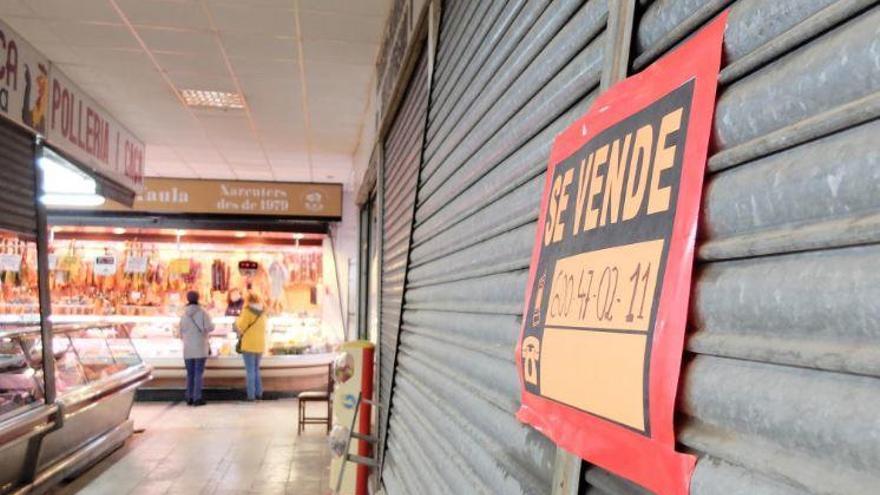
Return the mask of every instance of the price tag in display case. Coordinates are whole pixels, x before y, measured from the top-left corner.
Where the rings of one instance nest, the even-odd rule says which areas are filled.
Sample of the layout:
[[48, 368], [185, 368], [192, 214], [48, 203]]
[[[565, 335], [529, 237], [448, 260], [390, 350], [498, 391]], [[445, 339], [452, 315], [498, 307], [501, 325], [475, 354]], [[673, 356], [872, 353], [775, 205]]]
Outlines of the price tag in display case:
[[244, 276], [252, 276], [256, 275], [259, 267], [259, 263], [255, 261], [249, 260], [243, 260], [238, 263], [239, 273]]
[[21, 269], [22, 259], [21, 255], [15, 254], [0, 254], [0, 271], [7, 272], [13, 272], [18, 273]]
[[124, 269], [125, 273], [140, 274], [146, 273], [148, 265], [148, 258], [145, 256], [131, 256], [127, 258], [126, 263]]
[[95, 258], [94, 269], [94, 274], [98, 276], [108, 276], [116, 274], [117, 264], [117, 258], [114, 256], [99, 256]]
[[80, 264], [80, 260], [77, 256], [73, 255], [67, 255], [60, 258], [59, 263], [59, 268], [64, 271], [70, 271], [78, 268]]
[[48, 258], [48, 270], [52, 271], [57, 269], [59, 261], [59, 259], [58, 255], [54, 254], [49, 254], [47, 258]]
[[169, 264], [169, 273], [176, 275], [181, 275], [189, 273], [191, 270], [191, 259], [181, 258], [172, 260]]

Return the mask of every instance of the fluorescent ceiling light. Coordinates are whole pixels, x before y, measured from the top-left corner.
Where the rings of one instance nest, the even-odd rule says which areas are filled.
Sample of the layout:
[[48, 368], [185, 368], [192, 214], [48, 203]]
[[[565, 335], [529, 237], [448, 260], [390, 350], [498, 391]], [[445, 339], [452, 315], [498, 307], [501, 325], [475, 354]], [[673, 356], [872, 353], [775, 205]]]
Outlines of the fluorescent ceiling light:
[[193, 107], [203, 107], [225, 109], [240, 109], [244, 108], [244, 99], [242, 95], [238, 93], [208, 90], [186, 89], [182, 89], [181, 95], [186, 105]]
[[42, 194], [40, 199], [43, 204], [50, 206], [96, 207], [102, 205], [106, 199], [97, 193], [97, 183], [95, 179], [58, 155], [48, 150], [44, 150], [44, 154], [40, 157], [38, 164], [42, 171]]
[[44, 156], [39, 159], [39, 164], [43, 171], [43, 191], [48, 194], [52, 193], [65, 194], [95, 194], [97, 189], [96, 181], [91, 177], [73, 166], [69, 165], [49, 156]]

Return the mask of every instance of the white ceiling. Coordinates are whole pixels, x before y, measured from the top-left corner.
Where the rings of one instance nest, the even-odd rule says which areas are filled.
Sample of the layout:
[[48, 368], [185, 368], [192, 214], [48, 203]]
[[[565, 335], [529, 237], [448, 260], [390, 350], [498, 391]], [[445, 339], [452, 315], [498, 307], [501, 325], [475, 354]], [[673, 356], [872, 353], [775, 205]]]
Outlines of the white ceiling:
[[[375, 61], [391, 0], [0, 0], [0, 16], [147, 144], [147, 175], [155, 176], [350, 183], [352, 173], [352, 155], [357, 146], [371, 90]], [[244, 110], [208, 110], [185, 107], [177, 94], [182, 88], [242, 92], [248, 107]]]

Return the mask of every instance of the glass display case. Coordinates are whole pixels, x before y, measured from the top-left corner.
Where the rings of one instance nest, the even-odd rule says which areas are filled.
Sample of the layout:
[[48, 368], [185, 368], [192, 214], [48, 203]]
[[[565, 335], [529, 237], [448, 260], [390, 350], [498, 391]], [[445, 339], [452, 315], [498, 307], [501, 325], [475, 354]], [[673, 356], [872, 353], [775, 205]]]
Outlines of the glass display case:
[[[113, 376], [129, 368], [142, 365], [143, 361], [123, 325], [98, 324], [94, 325], [59, 325], [55, 327], [52, 346], [55, 359], [55, 383], [57, 396], [62, 397], [87, 385]], [[0, 416], [19, 407], [42, 400], [44, 392], [42, 341], [39, 327], [7, 327], [0, 331]]]
[[[335, 344], [323, 333], [318, 318], [281, 316], [268, 318], [267, 356], [284, 356], [308, 354], [319, 354], [329, 352]], [[126, 321], [132, 340], [138, 351], [146, 360], [161, 358], [170, 358], [183, 359], [182, 344], [177, 334], [180, 319], [172, 317], [136, 317], [128, 318], [120, 317], [119, 321]], [[233, 329], [234, 317], [217, 317], [213, 319], [216, 328], [209, 338], [211, 357], [241, 359], [235, 351], [236, 335]]]
[[27, 347], [23, 345], [27, 333], [21, 330], [0, 330], [0, 418], [42, 401], [43, 397], [44, 386], [40, 371], [42, 363], [42, 357], [36, 362], [29, 358]]
[[[290, 393], [311, 388], [322, 379], [327, 380], [322, 367], [331, 360], [337, 343], [321, 325], [321, 320], [307, 315], [269, 317], [267, 328], [267, 351], [261, 363], [264, 381], [264, 389], [270, 392]], [[108, 318], [117, 323], [116, 330], [126, 332], [137, 352], [154, 370], [154, 379], [147, 388], [166, 389], [184, 388], [185, 371], [183, 359], [183, 346], [178, 334], [179, 318], [162, 316], [137, 316], [115, 315]], [[213, 318], [215, 329], [209, 337], [210, 356], [206, 365], [205, 387], [230, 389], [243, 388], [245, 372], [242, 359], [235, 349], [237, 337], [233, 329], [235, 317], [222, 316]], [[83, 318], [67, 314], [64, 319], [76, 320]]]
[[[0, 438], [4, 439], [0, 446], [0, 490], [37, 475], [33, 485], [45, 484], [76, 469], [89, 459], [115, 448], [131, 435], [133, 428], [129, 416], [136, 389], [151, 378], [151, 370], [143, 362], [123, 325], [96, 322], [86, 325], [53, 325], [52, 350], [54, 357], [54, 381], [44, 378], [43, 340], [40, 326], [0, 325]], [[46, 404], [47, 390], [53, 381], [56, 399]], [[29, 447], [30, 439], [41, 436], [36, 449]], [[23, 473], [30, 468], [36, 472]]]
[[[56, 360], [56, 388], [59, 396], [143, 362], [151, 368], [154, 379], [144, 388], [151, 389], [181, 389], [185, 387], [185, 372], [182, 343], [178, 335], [179, 317], [170, 316], [122, 315], [52, 315], [52, 322], [58, 328], [68, 328], [62, 333], [56, 333], [53, 344]], [[291, 393], [320, 386], [320, 380], [327, 380], [322, 367], [331, 361], [339, 340], [323, 326], [321, 319], [307, 314], [268, 317], [267, 351], [261, 363], [265, 390], [270, 392]], [[209, 388], [236, 389], [244, 387], [245, 372], [242, 358], [235, 350], [237, 336], [233, 330], [234, 316], [213, 317], [215, 331], [208, 337], [211, 354], [206, 366], [205, 386]], [[24, 352], [32, 356], [37, 379], [41, 379], [38, 362], [41, 358], [42, 348], [38, 334], [21, 337]]]

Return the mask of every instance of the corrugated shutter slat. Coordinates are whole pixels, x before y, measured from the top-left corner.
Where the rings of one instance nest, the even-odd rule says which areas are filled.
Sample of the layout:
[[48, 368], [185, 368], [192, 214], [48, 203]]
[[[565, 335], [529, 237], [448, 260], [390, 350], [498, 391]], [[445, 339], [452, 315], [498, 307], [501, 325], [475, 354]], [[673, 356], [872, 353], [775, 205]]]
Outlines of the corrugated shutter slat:
[[7, 122], [0, 122], [0, 169], [3, 179], [0, 183], [0, 229], [5, 229], [24, 234], [35, 235], [37, 228], [35, 196], [35, 176], [34, 137], [29, 133]]
[[[875, 0], [641, 0], [634, 30], [632, 71], [643, 69], [724, 9], [730, 9], [704, 201], [680, 414], [679, 442], [700, 456], [691, 491], [695, 495], [872, 494], [880, 484], [878, 439], [880, 410], [880, 278], [874, 268], [880, 259], [880, 148], [877, 144], [880, 112], [880, 8]], [[555, 447], [541, 435], [514, 420], [519, 392], [512, 352], [519, 332], [524, 290], [544, 172], [554, 136], [586, 111], [595, 96], [603, 63], [607, 1], [592, 0], [459, 2], [444, 7], [411, 240], [407, 222], [393, 224], [393, 250], [410, 248], [409, 262], [388, 264], [391, 295], [405, 282], [404, 306], [387, 311], [404, 322], [393, 344], [400, 349], [384, 476], [388, 493], [548, 493]], [[645, 494], [644, 489], [592, 466], [586, 470], [587, 494]], [[412, 206], [396, 192], [395, 205]]]
[[385, 444], [387, 418], [390, 410], [391, 390], [397, 349], [401, 310], [413, 219], [416, 189], [423, 145], [428, 101], [427, 58], [424, 52], [412, 77], [399, 111], [384, 143], [385, 191], [385, 205], [383, 239], [380, 323], [381, 327], [380, 374], [379, 394], [381, 407], [380, 412], [380, 450]]
[[[483, 13], [468, 22], [457, 18], [455, 7], [443, 13], [440, 39], [454, 40], [455, 46], [445, 50], [441, 42], [432, 89], [431, 110], [415, 215], [416, 220], [408, 269], [386, 461], [383, 477], [390, 493], [548, 493], [555, 448], [545, 437], [514, 418], [520, 396], [512, 353], [520, 324], [521, 301], [534, 228], [536, 198], [554, 135], [587, 109], [599, 80], [603, 55], [606, 2], [575, 0], [510, 2], [478, 2]], [[443, 38], [445, 29], [457, 29], [456, 37]]]
[[[880, 10], [871, 1], [797, 0], [740, 0], [731, 4], [724, 48], [726, 65], [723, 69], [714, 125], [714, 141], [705, 195], [691, 336], [686, 347], [693, 356], [683, 374], [682, 424], [678, 440], [701, 455], [690, 491], [696, 495], [735, 494], [871, 494], [880, 486], [877, 418], [880, 414], [880, 336], [875, 322], [880, 310], [880, 279], [870, 267], [880, 263], [880, 189], [880, 149], [877, 144], [880, 86], [880, 53], [871, 49], [880, 35]], [[728, 2], [674, 1], [653, 1], [641, 17], [636, 36], [636, 66], [646, 64], [699, 26]]]

